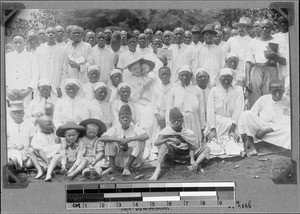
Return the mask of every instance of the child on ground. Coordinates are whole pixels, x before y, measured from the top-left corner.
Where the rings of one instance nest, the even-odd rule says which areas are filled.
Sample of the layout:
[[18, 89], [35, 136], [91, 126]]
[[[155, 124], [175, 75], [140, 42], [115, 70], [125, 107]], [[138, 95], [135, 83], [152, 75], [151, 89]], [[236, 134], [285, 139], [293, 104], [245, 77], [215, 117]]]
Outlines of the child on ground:
[[199, 168], [201, 162], [206, 158], [207, 160], [210, 152], [210, 148], [204, 146], [197, 149], [195, 149], [197, 143], [197, 137], [193, 131], [189, 129], [183, 127], [183, 114], [176, 107], [170, 110], [169, 118], [170, 120], [171, 126], [167, 126], [161, 131], [159, 136], [155, 143], [156, 146], [159, 146], [158, 152], [158, 156], [157, 165], [155, 171], [152, 176], [148, 180], [157, 180], [161, 172], [161, 166], [164, 161], [171, 160], [169, 161], [174, 162], [177, 160], [189, 162], [191, 164], [188, 169], [196, 172]]
[[80, 140], [84, 143], [86, 148], [86, 152], [84, 156], [84, 159], [88, 160], [88, 165], [82, 172], [82, 174], [87, 178], [94, 179], [98, 179], [103, 175], [101, 174], [106, 174], [105, 169], [109, 168], [109, 162], [108, 157], [105, 156], [105, 144], [99, 140], [99, 137], [101, 137], [103, 133], [107, 131], [105, 124], [101, 121], [97, 119], [91, 118], [83, 121], [78, 125], [82, 126], [86, 128], [86, 135]]

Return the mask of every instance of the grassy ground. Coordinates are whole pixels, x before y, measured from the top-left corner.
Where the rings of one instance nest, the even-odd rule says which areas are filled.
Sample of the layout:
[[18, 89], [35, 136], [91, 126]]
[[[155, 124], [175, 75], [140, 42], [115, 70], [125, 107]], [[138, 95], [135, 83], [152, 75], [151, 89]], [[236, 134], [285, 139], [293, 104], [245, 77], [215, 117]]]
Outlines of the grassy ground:
[[[257, 156], [251, 157], [235, 157], [223, 159], [217, 158], [212, 159], [207, 163], [202, 166], [203, 170], [196, 173], [188, 170], [186, 165], [166, 165], [164, 166], [160, 177], [158, 181], [166, 182], [171, 181], [199, 181], [224, 180], [247, 179], [270, 179], [274, 172], [282, 171], [287, 168], [291, 161], [291, 152], [266, 143], [260, 143], [257, 148], [259, 153]], [[94, 182], [108, 182], [135, 181], [136, 176], [140, 175], [137, 181], [147, 181], [154, 171], [155, 162], [144, 165], [144, 167], [132, 170], [132, 176], [123, 177], [121, 168], [114, 174], [109, 174], [102, 177]], [[87, 179], [80, 175], [71, 181], [64, 175], [59, 173], [57, 169], [53, 177], [52, 182], [93, 182], [93, 180]], [[24, 182], [43, 182], [44, 176], [40, 180], [34, 179], [36, 172], [35, 170], [28, 170], [30, 171], [18, 173], [17, 177]]]

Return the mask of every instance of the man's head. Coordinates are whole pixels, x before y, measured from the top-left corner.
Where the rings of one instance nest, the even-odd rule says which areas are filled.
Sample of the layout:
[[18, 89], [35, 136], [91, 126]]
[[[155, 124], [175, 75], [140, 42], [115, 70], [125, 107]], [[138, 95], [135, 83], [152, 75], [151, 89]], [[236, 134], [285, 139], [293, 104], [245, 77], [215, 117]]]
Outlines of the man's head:
[[92, 65], [88, 67], [88, 71], [87, 75], [89, 79], [90, 84], [91, 83], [95, 83], [99, 81], [100, 73], [100, 69], [99, 67], [95, 65]]
[[172, 129], [175, 131], [180, 132], [182, 130], [183, 120], [183, 115], [177, 107], [176, 107], [172, 109], [170, 109], [169, 118], [171, 125]]
[[84, 36], [84, 32], [82, 28], [78, 26], [73, 26], [71, 29], [71, 38], [74, 44], [76, 44], [82, 41]]
[[101, 82], [97, 82], [93, 87], [94, 94], [96, 99], [100, 101], [103, 101], [106, 97], [108, 93], [107, 86], [105, 83]]
[[205, 89], [207, 86], [210, 80], [210, 77], [206, 69], [204, 68], [198, 68], [196, 71], [196, 80], [198, 85], [201, 89]]
[[106, 36], [103, 30], [102, 31], [100, 30], [101, 31], [97, 31], [96, 35], [96, 39], [98, 47], [103, 48], [105, 47], [106, 43]]
[[57, 42], [59, 43], [63, 41], [64, 39], [65, 33], [65, 29], [61, 26], [59, 25], [55, 27], [57, 32], [56, 39]]
[[214, 44], [218, 45], [222, 42], [223, 38], [223, 33], [221, 31], [217, 30], [216, 29], [217, 35], [216, 33], [213, 40]]
[[272, 22], [268, 19], [263, 19], [262, 21], [261, 19], [260, 26], [260, 34], [262, 39], [266, 39], [270, 37], [271, 36], [272, 26]]
[[169, 45], [171, 44], [172, 36], [172, 32], [168, 30], [164, 31], [163, 35], [162, 39], [163, 38], [162, 42], [164, 43], [162, 44]]
[[84, 41], [90, 43], [92, 47], [95, 46], [96, 42], [96, 37], [94, 32], [92, 31], [87, 31], [85, 34], [85, 36]]
[[278, 20], [278, 28], [280, 31], [280, 32], [284, 33], [288, 32], [289, 28], [289, 25], [288, 20], [283, 17], [280, 17]]
[[55, 27], [47, 27], [46, 30], [46, 36], [48, 45], [52, 45], [56, 43], [56, 39], [57, 31]]
[[13, 119], [15, 123], [20, 124], [23, 122], [23, 117], [24, 119], [25, 113], [23, 103], [22, 101], [13, 101], [9, 103], [11, 104], [10, 111], [10, 115], [12, 119]]
[[193, 35], [191, 31], [188, 30], [184, 32], [184, 42], [186, 45], [190, 45], [192, 41], [193, 37]]
[[137, 29], [135, 29], [135, 31], [134, 29], [132, 33], [137, 37], [138, 37], [138, 36], [141, 32]]
[[158, 72], [158, 75], [162, 83], [162, 84], [166, 85], [170, 83], [171, 73], [171, 71], [169, 67], [165, 66], [164, 66], [160, 68]]
[[229, 27], [224, 27], [223, 30], [223, 41], [227, 42], [228, 38], [229, 39], [231, 35], [231, 28]]
[[211, 45], [212, 43], [213, 45], [213, 40], [214, 36], [218, 33], [214, 30], [214, 26], [211, 24], [207, 24], [209, 25], [206, 25], [202, 31], [203, 37], [204, 35], [204, 40], [205, 44]]
[[237, 54], [233, 53], [229, 53], [226, 57], [226, 59], [225, 57], [227, 67], [235, 70], [237, 67], [239, 60], [239, 58]]
[[13, 36], [12, 40], [14, 49], [19, 53], [20, 53], [24, 50], [26, 45], [25, 38], [23, 35], [19, 34], [18, 34], [14, 36]]
[[179, 70], [178, 77], [180, 81], [182, 86], [188, 86], [190, 83], [191, 79], [193, 75], [192, 76], [192, 72], [189, 66], [187, 65], [184, 65], [180, 66]]
[[214, 30], [222, 31], [222, 26], [218, 24], [214, 25]]
[[150, 43], [152, 40], [153, 34], [153, 30], [150, 28], [148, 28], [144, 30], [144, 34], [146, 34], [148, 42]]
[[123, 105], [120, 109], [118, 114], [119, 116], [119, 122], [120, 122], [123, 129], [126, 130], [130, 127], [130, 123], [132, 122], [132, 112], [129, 106], [130, 105]]
[[121, 33], [121, 44], [125, 46], [127, 43], [127, 31], [123, 30], [119, 33]]
[[112, 83], [115, 87], [118, 87], [119, 83], [120, 84], [122, 80], [122, 70], [118, 69], [113, 69], [110, 73], [110, 79]]
[[249, 33], [252, 27], [252, 23], [250, 18], [246, 17], [241, 17], [239, 21], [240, 22], [232, 23], [233, 27], [237, 28], [238, 32], [238, 36], [239, 34], [242, 38], [243, 37], [247, 35], [249, 35]]
[[161, 38], [163, 36], [163, 32], [159, 30], [155, 32], [155, 35]]
[[44, 115], [40, 116], [37, 120], [37, 124], [38, 124], [40, 128], [42, 133], [49, 134], [54, 132], [54, 128], [52, 118], [46, 115]]
[[75, 25], [70, 25], [66, 27], [67, 38], [70, 39], [72, 39], [71, 34], [72, 29], [74, 26]]
[[196, 45], [199, 41], [200, 39], [200, 32], [201, 32], [199, 27], [196, 25], [195, 24], [191, 30], [193, 37], [193, 41]]
[[177, 44], [182, 44], [184, 40], [184, 30], [181, 28], [180, 27], [176, 28], [173, 32], [174, 36], [174, 42]]
[[36, 31], [34, 30], [29, 30], [27, 33], [27, 43], [30, 48], [37, 49], [35, 48], [39, 45], [38, 40], [38, 35]]
[[254, 22], [253, 27], [253, 28], [255, 35], [257, 38], [260, 37], [260, 21], [258, 20]]
[[39, 44], [43, 44], [43, 43], [47, 42], [46, 34], [45, 29], [40, 29], [39, 28], [38, 33]]
[[51, 86], [47, 84], [48, 85], [44, 84], [42, 84], [38, 86], [38, 89], [41, 95], [41, 96], [46, 98], [50, 97], [51, 91]]
[[53, 117], [54, 109], [55, 107], [53, 103], [48, 102], [48, 103], [45, 104], [44, 111], [46, 116], [48, 116], [52, 118]]
[[131, 90], [129, 85], [125, 83], [120, 83], [118, 86], [117, 90], [121, 100], [124, 102], [128, 102], [131, 94]]
[[153, 38], [152, 43], [153, 52], [156, 54], [157, 54], [157, 50], [158, 48], [162, 48], [163, 46], [162, 40], [161, 37], [155, 35]]
[[111, 41], [112, 31], [110, 28], [106, 28], [104, 31], [104, 32], [106, 36], [106, 44], [109, 45]]
[[140, 35], [139, 33], [138, 39], [139, 47], [142, 48], [146, 48], [147, 46], [147, 38], [146, 34], [142, 33]]
[[279, 101], [281, 100], [283, 95], [285, 91], [285, 88], [283, 82], [279, 80], [274, 80], [269, 83], [269, 90], [272, 96], [272, 99], [275, 101]]
[[135, 52], [136, 50], [137, 45], [138, 43], [137, 36], [134, 34], [129, 32], [127, 35], [127, 43], [128, 47], [131, 52]]
[[227, 90], [231, 87], [233, 78], [232, 73], [232, 69], [228, 68], [223, 68], [222, 70], [221, 68], [219, 80], [223, 88]]

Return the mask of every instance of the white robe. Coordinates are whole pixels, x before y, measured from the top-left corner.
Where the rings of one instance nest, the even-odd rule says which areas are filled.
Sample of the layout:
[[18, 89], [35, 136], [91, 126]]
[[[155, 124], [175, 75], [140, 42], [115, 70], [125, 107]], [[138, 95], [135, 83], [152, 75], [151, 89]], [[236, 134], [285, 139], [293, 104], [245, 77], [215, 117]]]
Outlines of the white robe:
[[67, 56], [76, 59], [80, 57], [84, 57], [85, 61], [83, 64], [80, 64], [80, 69], [74, 68], [71, 67], [68, 62], [67, 69], [67, 78], [74, 78], [79, 80], [83, 83], [89, 82], [88, 81], [87, 74], [87, 70], [88, 66], [93, 64], [92, 53], [92, 48], [90, 44], [82, 41], [80, 42], [74, 46], [72, 42], [66, 44], [65, 48], [67, 52]]
[[132, 52], [128, 50], [129, 51], [122, 52], [119, 56], [118, 62], [116, 67], [119, 68], [123, 69], [124, 67], [127, 63], [127, 61], [128, 57], [132, 56], [132, 55], [136, 57], [139, 57], [140, 55], [140, 53], [136, 51], [134, 52]]
[[270, 127], [275, 131], [265, 135], [262, 140], [275, 145], [282, 147], [286, 149], [291, 149], [291, 132], [290, 109], [290, 99], [284, 95], [280, 101], [275, 101], [272, 99], [272, 95], [268, 94], [261, 97], [257, 100], [253, 106], [250, 111], [244, 111], [240, 118], [238, 127], [241, 134], [246, 134], [249, 136], [254, 137], [258, 130], [263, 128]]
[[63, 98], [57, 102], [54, 112], [53, 119], [54, 124], [55, 128], [57, 128], [65, 123], [73, 121], [78, 124], [82, 121], [83, 121], [83, 110], [85, 106], [88, 102], [87, 100], [79, 96], [77, 96], [73, 99], [69, 98], [70, 97]]
[[[200, 142], [201, 144], [202, 138], [201, 129], [204, 129], [205, 119], [205, 115], [204, 98], [198, 86], [191, 85], [184, 87], [180, 85], [171, 89], [170, 95], [167, 100], [166, 115], [168, 116], [171, 108], [177, 107], [180, 110], [184, 117], [184, 122], [183, 127], [190, 129], [197, 135], [198, 143], [197, 147], [200, 147]], [[169, 118], [165, 121], [170, 124]]]
[[151, 54], [153, 52], [152, 48], [147, 48], [149, 47], [144, 48], [140, 48], [139, 45], [136, 50], [141, 56], [146, 56], [144, 55]]
[[55, 134], [53, 133], [49, 134], [45, 134], [45, 133], [40, 132], [36, 134], [35, 134], [32, 140], [31, 146], [35, 149], [43, 152], [46, 158], [51, 158], [56, 154], [57, 154], [61, 147], [61, 144], [56, 144], [55, 141]]
[[59, 88], [61, 83], [65, 78], [66, 80], [67, 72], [67, 53], [65, 49], [61, 46], [57, 44], [50, 46], [47, 43], [43, 45], [38, 47], [36, 51], [38, 62], [39, 79], [46, 79], [50, 81], [54, 86], [55, 88]]
[[108, 82], [109, 77], [109, 73], [114, 67], [114, 56], [115, 58], [114, 52], [110, 49], [106, 48], [108, 47], [101, 48], [97, 45], [92, 48], [92, 54], [93, 60], [96, 65], [100, 67], [100, 75], [99, 82], [103, 82], [107, 84]]
[[94, 99], [95, 95], [94, 94], [93, 86], [97, 83], [93, 83], [89, 82], [84, 84], [83, 85], [83, 97], [88, 100], [90, 101]]

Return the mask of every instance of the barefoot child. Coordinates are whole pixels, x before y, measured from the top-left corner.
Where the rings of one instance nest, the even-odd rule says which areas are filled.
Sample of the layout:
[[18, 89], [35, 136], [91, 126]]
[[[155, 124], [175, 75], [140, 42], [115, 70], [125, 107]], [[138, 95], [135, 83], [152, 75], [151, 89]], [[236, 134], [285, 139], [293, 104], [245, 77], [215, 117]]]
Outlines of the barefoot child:
[[97, 119], [91, 118], [83, 121], [78, 125], [82, 126], [86, 128], [86, 135], [80, 140], [84, 142], [84, 143], [86, 147], [86, 152], [84, 156], [85, 159], [88, 160], [88, 165], [82, 172], [82, 173], [86, 178], [95, 179], [99, 179], [101, 176], [103, 171], [104, 174], [106, 172], [102, 170], [108, 169], [109, 165], [109, 161], [106, 157], [104, 152], [105, 148], [105, 144], [99, 140], [99, 137], [101, 137], [103, 133], [107, 130], [105, 124], [101, 121]]
[[61, 172], [65, 172], [68, 168], [67, 175], [71, 180], [77, 175], [87, 166], [88, 162], [87, 160], [83, 158], [86, 151], [84, 144], [80, 139], [85, 133], [85, 128], [76, 124], [75, 122], [67, 122], [67, 123], [59, 127], [57, 131], [56, 130], [56, 135], [61, 138], [66, 138], [62, 140], [62, 145], [61, 154], [53, 157], [51, 162], [48, 168], [46, 177], [45, 182], [51, 182], [52, 177], [51, 175], [55, 167], [61, 162]]
[[[52, 158], [57, 154], [59, 154], [61, 146], [60, 141], [60, 139], [55, 136], [54, 132], [54, 128], [52, 120], [53, 119], [48, 116], [42, 116], [36, 120], [40, 131], [36, 134], [34, 136], [31, 144], [34, 149], [36, 154], [38, 155], [36, 156], [40, 158], [47, 164], [47, 168], [49, 166]], [[38, 174], [36, 178], [41, 178], [43, 174]]]
[[181, 112], [176, 107], [170, 110], [169, 118], [172, 126], [168, 126], [161, 131], [159, 136], [155, 143], [156, 146], [159, 146], [158, 152], [158, 156], [157, 165], [155, 171], [152, 176], [148, 180], [158, 180], [161, 170], [161, 166], [165, 159], [170, 159], [170, 161], [178, 160], [190, 162], [191, 165], [188, 167], [190, 170], [197, 171], [201, 162], [209, 156], [210, 149], [206, 147], [202, 147], [195, 149], [196, 144], [197, 146], [197, 137], [192, 130], [183, 127], [183, 116]]
[[30, 168], [34, 166], [38, 169], [38, 172], [35, 178], [39, 178], [43, 173], [41, 168], [38, 162], [38, 160], [33, 148], [30, 148], [32, 139], [35, 133], [35, 127], [30, 118], [24, 119], [25, 112], [24, 111], [23, 101], [12, 101], [10, 109], [10, 117], [7, 121], [7, 145], [8, 165], [10, 169], [15, 169], [18, 171], [24, 168]]
[[142, 129], [132, 124], [132, 113], [129, 105], [123, 105], [119, 112], [119, 120], [120, 124], [112, 127], [106, 132], [101, 136], [100, 140], [106, 143], [105, 150], [105, 154], [109, 157], [110, 163], [110, 167], [107, 171], [107, 173], [115, 171], [116, 165], [124, 168], [123, 175], [131, 175], [130, 168], [135, 164], [139, 163], [142, 152], [143, 145], [149, 138], [148, 134]]

